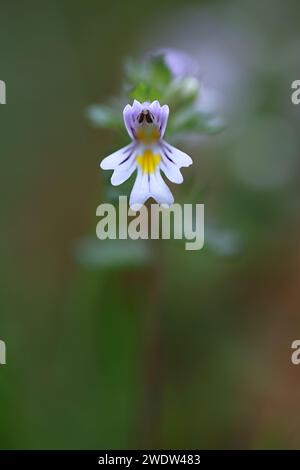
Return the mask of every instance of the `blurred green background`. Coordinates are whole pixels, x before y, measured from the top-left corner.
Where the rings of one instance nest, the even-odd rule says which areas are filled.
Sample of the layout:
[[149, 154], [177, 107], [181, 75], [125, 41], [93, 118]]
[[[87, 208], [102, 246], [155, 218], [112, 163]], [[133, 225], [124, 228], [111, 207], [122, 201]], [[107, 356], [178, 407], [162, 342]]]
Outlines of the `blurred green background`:
[[[300, 368], [291, 364], [291, 342], [300, 337], [300, 261], [299, 180], [300, 108], [291, 104], [291, 82], [300, 78], [300, 3], [295, 1], [155, 1], [14, 1], [0, 1], [0, 78], [7, 84], [7, 104], [0, 107], [1, 145], [1, 246], [0, 338], [7, 344], [7, 365], [0, 367], [0, 445], [1, 449], [153, 448], [300, 448]], [[138, 58], [158, 47], [179, 48], [192, 55], [199, 67], [200, 78], [224, 97], [218, 103], [227, 119], [227, 129], [214, 137], [188, 136], [175, 143], [193, 157], [194, 165], [183, 173], [186, 177], [182, 187], [172, 187], [176, 201], [205, 203], [205, 248], [199, 252], [185, 251], [183, 241], [152, 242], [128, 255], [128, 246], [117, 241], [109, 253], [95, 237], [96, 207], [103, 201], [105, 177], [98, 167], [100, 159], [118, 148], [115, 133], [92, 127], [86, 117], [86, 107], [118, 94], [122, 84], [122, 65], [126, 57]]]

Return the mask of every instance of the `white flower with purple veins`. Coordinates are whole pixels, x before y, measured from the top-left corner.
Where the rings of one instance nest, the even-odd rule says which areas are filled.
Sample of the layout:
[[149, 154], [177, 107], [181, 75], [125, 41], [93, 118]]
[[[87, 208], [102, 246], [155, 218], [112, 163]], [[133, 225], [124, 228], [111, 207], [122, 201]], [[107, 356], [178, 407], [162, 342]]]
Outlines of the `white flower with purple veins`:
[[116, 186], [121, 184], [129, 178], [136, 169], [137, 175], [130, 197], [130, 207], [134, 210], [138, 210], [150, 196], [163, 206], [170, 206], [174, 201], [172, 194], [161, 175], [161, 170], [171, 182], [179, 184], [184, 180], [179, 168], [186, 167], [192, 164], [192, 159], [185, 153], [172, 146], [163, 139], [169, 114], [169, 107], [165, 105], [161, 106], [158, 101], [141, 103], [135, 100], [131, 107], [128, 103], [123, 112], [124, 122], [132, 143], [108, 156], [99, 164], [103, 170], [114, 170], [111, 180], [112, 185]]

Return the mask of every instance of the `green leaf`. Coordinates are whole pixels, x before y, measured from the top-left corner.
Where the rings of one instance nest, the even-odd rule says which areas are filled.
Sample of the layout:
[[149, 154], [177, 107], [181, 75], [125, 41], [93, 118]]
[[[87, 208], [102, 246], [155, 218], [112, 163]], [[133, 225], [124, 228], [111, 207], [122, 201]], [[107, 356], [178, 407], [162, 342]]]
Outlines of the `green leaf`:
[[180, 112], [174, 113], [171, 117], [169, 123], [169, 129], [170, 133], [187, 132], [199, 133], [208, 134], [213, 134], [219, 132], [224, 129], [224, 123], [220, 117], [212, 114], [204, 113], [189, 108]]
[[86, 114], [91, 123], [96, 127], [114, 129], [119, 129], [123, 128], [123, 122], [122, 115], [121, 111], [115, 109], [109, 106], [105, 105], [90, 105], [86, 110]]
[[137, 63], [133, 61], [127, 61], [125, 65], [125, 70], [127, 78], [127, 89], [129, 90], [128, 95], [130, 99], [135, 99], [139, 101], [145, 101], [162, 100], [166, 89], [172, 81], [172, 76], [170, 71], [161, 57], [155, 57], [141, 63]]
[[168, 103], [172, 110], [181, 107], [185, 107], [193, 103], [196, 99], [199, 91], [200, 85], [197, 79], [193, 77], [187, 77], [183, 79], [177, 79], [173, 80], [171, 84], [165, 90], [163, 100]]
[[167, 86], [172, 80], [172, 74], [168, 67], [167, 66], [162, 56], [157, 57], [153, 58], [149, 61], [149, 70], [150, 74], [149, 78], [155, 85], [160, 87], [165, 86]]
[[150, 85], [144, 82], [140, 82], [139, 84], [131, 89], [129, 93], [129, 97], [133, 100], [135, 99], [141, 102], [146, 101], [152, 101], [156, 99], [160, 99], [159, 93], [157, 89], [156, 89]]
[[79, 241], [75, 246], [74, 252], [75, 258], [79, 264], [86, 268], [99, 269], [115, 268], [134, 267], [142, 267], [149, 263], [150, 259], [147, 241], [143, 240], [125, 240], [115, 239], [99, 240], [96, 238], [88, 237]]
[[171, 72], [165, 63], [162, 57], [152, 57], [147, 60], [139, 63], [135, 61], [128, 59], [125, 63], [125, 70], [126, 80], [132, 87], [136, 87], [141, 82], [158, 89], [161, 89], [166, 86], [171, 82], [172, 78]]

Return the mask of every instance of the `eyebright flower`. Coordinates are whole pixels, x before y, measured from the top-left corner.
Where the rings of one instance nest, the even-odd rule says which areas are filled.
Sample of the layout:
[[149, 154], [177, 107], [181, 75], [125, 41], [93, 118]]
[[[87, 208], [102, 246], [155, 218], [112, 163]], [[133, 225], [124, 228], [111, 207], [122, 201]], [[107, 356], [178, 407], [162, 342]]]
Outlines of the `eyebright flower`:
[[131, 192], [129, 204], [133, 210], [138, 210], [150, 196], [160, 204], [169, 207], [174, 201], [172, 194], [161, 175], [161, 170], [171, 182], [179, 184], [184, 180], [179, 168], [186, 167], [192, 164], [192, 159], [185, 153], [172, 146], [163, 140], [170, 108], [166, 105], [161, 106], [158, 101], [141, 103], [135, 100], [132, 106], [126, 105], [123, 112], [124, 122], [132, 143], [108, 156], [101, 162], [100, 167], [105, 170], [114, 170], [111, 180], [112, 185], [116, 186], [121, 184], [129, 178], [136, 169], [137, 176]]

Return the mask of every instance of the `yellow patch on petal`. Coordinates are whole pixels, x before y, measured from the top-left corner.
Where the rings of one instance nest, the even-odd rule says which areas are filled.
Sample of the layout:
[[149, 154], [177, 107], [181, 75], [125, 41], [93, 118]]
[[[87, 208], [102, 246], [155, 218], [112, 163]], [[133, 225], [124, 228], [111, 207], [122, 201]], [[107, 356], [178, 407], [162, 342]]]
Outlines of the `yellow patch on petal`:
[[136, 157], [136, 160], [138, 164], [139, 164], [141, 168], [143, 173], [154, 173], [155, 170], [160, 161], [161, 158], [159, 154], [155, 154], [150, 150], [145, 150], [143, 154]]
[[147, 127], [142, 127], [136, 130], [136, 139], [146, 144], [150, 144], [158, 140], [160, 136], [159, 130], [154, 127], [146, 126]]

